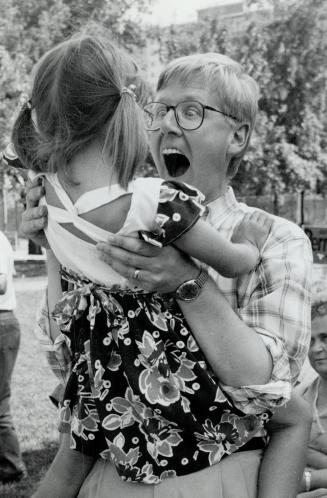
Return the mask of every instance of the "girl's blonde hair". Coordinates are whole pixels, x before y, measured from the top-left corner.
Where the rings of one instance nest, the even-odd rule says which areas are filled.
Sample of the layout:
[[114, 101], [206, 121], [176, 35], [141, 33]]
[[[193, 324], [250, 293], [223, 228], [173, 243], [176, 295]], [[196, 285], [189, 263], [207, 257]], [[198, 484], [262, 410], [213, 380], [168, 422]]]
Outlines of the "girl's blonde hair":
[[246, 73], [240, 64], [227, 56], [219, 53], [207, 52], [209, 53], [195, 54], [178, 58], [172, 61], [164, 68], [159, 77], [157, 88], [157, 92], [164, 88], [172, 81], [177, 81], [185, 86], [199, 83], [210, 90], [218, 105], [220, 110], [229, 115], [234, 117], [236, 122], [247, 123], [249, 128], [246, 144], [240, 156], [232, 158], [230, 168], [233, 171], [241, 160], [247, 148], [255, 123], [258, 110], [259, 90], [258, 86], [254, 79]]
[[[69, 177], [67, 165], [73, 156], [98, 137], [104, 135], [104, 159], [111, 161], [119, 182], [125, 188], [133, 176], [137, 166], [144, 161], [148, 150], [141, 109], [136, 103], [131, 92], [121, 91], [132, 84], [139, 101], [143, 101], [145, 97], [145, 86], [140, 76], [136, 63], [112, 42], [109, 32], [99, 26], [93, 27], [76, 34], [48, 51], [36, 65], [31, 96], [31, 108], [24, 106], [14, 125], [12, 136], [15, 149], [23, 164], [37, 171], [57, 171], [61, 166]], [[35, 127], [32, 118], [35, 111], [36, 123]]]

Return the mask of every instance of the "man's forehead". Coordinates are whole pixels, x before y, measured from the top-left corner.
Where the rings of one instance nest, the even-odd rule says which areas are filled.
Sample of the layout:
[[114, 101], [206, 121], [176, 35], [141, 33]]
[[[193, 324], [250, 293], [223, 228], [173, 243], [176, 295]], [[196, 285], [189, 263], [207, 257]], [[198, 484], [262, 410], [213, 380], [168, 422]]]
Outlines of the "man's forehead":
[[166, 97], [171, 99], [184, 100], [194, 99], [196, 100], [206, 98], [213, 94], [213, 93], [209, 86], [203, 82], [185, 82], [173, 80], [166, 83], [164, 87], [157, 91], [156, 97]]

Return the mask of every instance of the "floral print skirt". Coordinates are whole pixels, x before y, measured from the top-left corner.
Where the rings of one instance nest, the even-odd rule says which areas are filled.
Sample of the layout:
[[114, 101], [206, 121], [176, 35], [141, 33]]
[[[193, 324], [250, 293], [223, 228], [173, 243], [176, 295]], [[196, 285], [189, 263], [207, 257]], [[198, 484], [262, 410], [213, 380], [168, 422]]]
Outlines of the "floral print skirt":
[[270, 414], [246, 415], [235, 408], [219, 386], [218, 380], [210, 370], [201, 351], [196, 343], [176, 302], [166, 300], [160, 295], [140, 292], [106, 289], [66, 273], [74, 285], [74, 289], [66, 293], [55, 308], [54, 315], [67, 339], [73, 355], [73, 368], [67, 382], [64, 396], [60, 409], [61, 428], [71, 430], [71, 447], [83, 453], [109, 459], [115, 466], [122, 480], [148, 484], [157, 484], [166, 478], [187, 475], [213, 465], [225, 457], [243, 448], [263, 427]]

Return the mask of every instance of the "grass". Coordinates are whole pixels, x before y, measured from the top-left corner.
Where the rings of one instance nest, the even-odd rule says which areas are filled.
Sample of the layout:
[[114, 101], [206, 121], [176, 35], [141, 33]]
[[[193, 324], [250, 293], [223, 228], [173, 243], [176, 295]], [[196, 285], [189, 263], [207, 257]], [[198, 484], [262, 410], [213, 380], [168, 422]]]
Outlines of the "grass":
[[17, 484], [0, 485], [0, 498], [30, 498], [37, 484], [46, 471], [56, 452], [58, 436], [56, 425], [56, 419], [57, 413], [48, 396], [56, 385], [56, 379], [48, 367], [44, 354], [40, 349], [33, 333], [36, 309], [39, 305], [45, 283], [44, 279], [25, 278], [25, 281], [16, 282], [17, 310], [17, 316], [21, 326], [21, 343], [12, 381], [12, 389], [11, 408], [23, 455], [23, 459], [27, 467], [28, 477]]

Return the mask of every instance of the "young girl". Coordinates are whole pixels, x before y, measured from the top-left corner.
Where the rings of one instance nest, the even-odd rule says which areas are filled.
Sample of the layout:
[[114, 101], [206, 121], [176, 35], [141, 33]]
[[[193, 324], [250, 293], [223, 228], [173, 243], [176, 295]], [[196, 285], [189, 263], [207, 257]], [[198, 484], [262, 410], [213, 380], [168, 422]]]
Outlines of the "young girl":
[[[135, 64], [110, 41], [108, 34], [81, 34], [71, 38], [45, 54], [35, 69], [31, 99], [23, 108], [14, 125], [13, 142], [20, 160], [32, 170], [44, 176], [49, 219], [46, 235], [50, 246], [61, 266], [62, 278], [73, 286], [56, 305], [53, 313], [67, 339], [73, 358], [73, 368], [67, 382], [60, 410], [61, 428], [71, 432], [70, 448], [78, 450], [80, 457], [63, 445], [38, 496], [74, 496], [84, 476], [83, 471], [91, 466], [94, 457], [110, 458], [123, 480], [154, 485], [169, 477], [186, 475], [217, 463], [224, 457], [243, 448], [251, 448], [252, 439], [263, 430], [271, 414], [246, 415], [236, 408], [224, 393], [196, 343], [174, 299], [145, 291], [132, 285], [99, 259], [95, 243], [107, 240], [110, 233], [140, 236], [157, 245], [172, 244], [229, 278], [249, 271], [258, 264], [260, 251], [269, 233], [269, 224], [259, 216], [249, 217], [236, 232], [233, 243], [226, 240], [202, 219], [205, 215], [202, 193], [190, 186], [157, 178], [132, 179], [137, 165], [145, 159], [147, 148], [141, 112], [135, 97], [142, 101], [142, 85]], [[190, 287], [180, 289], [176, 297], [191, 300], [200, 292], [208, 277], [205, 267], [199, 264], [199, 274]], [[132, 279], [137, 280], [137, 268]]]

